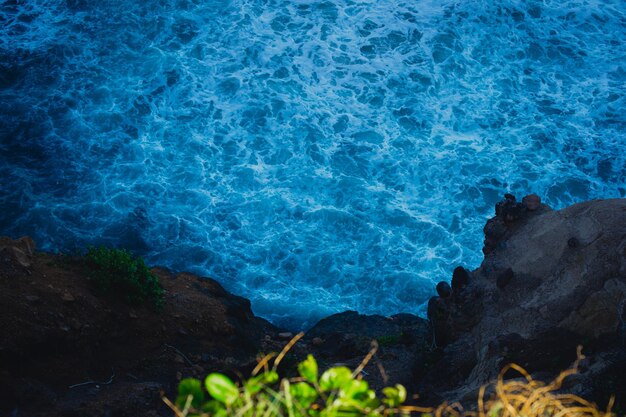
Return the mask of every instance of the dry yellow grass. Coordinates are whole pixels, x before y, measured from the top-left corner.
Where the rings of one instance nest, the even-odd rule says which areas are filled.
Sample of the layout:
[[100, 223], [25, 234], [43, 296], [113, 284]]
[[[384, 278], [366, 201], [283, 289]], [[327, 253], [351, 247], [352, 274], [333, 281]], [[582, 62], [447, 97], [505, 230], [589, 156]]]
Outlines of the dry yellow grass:
[[[567, 377], [577, 373], [580, 361], [585, 358], [579, 346], [577, 359], [571, 368], [560, 373], [560, 375], [548, 384], [533, 379], [527, 371], [517, 364], [511, 364], [502, 369], [494, 386], [495, 393], [489, 399], [485, 400], [485, 393], [490, 386], [483, 386], [480, 390], [477, 403], [477, 411], [465, 411], [457, 404], [450, 405], [444, 404], [432, 411], [435, 417], [459, 417], [463, 416], [472, 417], [615, 417], [611, 410], [615, 398], [611, 398], [606, 411], [601, 411], [598, 406], [576, 395], [559, 393], [564, 381]], [[505, 376], [511, 371], [516, 371], [521, 378], [505, 381]]]

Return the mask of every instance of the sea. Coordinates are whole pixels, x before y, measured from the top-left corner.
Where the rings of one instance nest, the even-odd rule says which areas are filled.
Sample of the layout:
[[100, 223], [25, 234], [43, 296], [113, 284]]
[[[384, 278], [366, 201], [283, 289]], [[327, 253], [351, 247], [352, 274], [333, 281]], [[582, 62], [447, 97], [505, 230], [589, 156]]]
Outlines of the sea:
[[250, 299], [254, 313], [291, 329], [307, 328], [322, 317], [347, 309], [366, 314], [423, 313], [438, 281], [449, 281], [455, 266], [476, 267], [482, 262], [482, 228], [505, 192], [521, 197], [534, 192], [555, 210], [588, 199], [626, 197], [626, 2], [619, 0], [1, 0], [0, 5], [0, 235], [32, 236], [44, 251], [73, 253], [94, 244], [126, 248], [151, 264], [213, 277], [230, 291]]

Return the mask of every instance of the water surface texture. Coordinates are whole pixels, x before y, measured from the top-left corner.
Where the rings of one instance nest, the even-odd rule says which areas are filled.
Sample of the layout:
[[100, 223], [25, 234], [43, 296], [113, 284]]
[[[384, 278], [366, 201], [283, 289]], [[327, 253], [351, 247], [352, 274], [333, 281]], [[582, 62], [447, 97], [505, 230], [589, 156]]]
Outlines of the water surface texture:
[[255, 312], [278, 323], [304, 327], [320, 316], [347, 309], [368, 313], [421, 312], [437, 281], [449, 278], [456, 264], [475, 267], [481, 262], [482, 226], [505, 191], [521, 196], [534, 191], [555, 208], [588, 199], [626, 196], [626, 7], [624, 1], [419, 1], [393, 0], [333, 1], [275, 0], [3, 0], [0, 11], [0, 234], [32, 235], [43, 249], [57, 251], [102, 243], [130, 248], [152, 263], [213, 276], [231, 290], [250, 298]]

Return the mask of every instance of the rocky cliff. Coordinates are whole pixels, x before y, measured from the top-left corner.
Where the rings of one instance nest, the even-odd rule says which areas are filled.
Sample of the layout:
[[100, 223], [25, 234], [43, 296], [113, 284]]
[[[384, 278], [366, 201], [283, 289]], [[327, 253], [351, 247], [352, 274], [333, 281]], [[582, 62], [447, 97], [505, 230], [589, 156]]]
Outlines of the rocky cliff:
[[[568, 390], [598, 402], [603, 408], [612, 392], [617, 396], [617, 406], [624, 410], [626, 398], [626, 203], [625, 199], [590, 201], [555, 212], [531, 195], [519, 202], [507, 194], [485, 227], [485, 259], [477, 270], [456, 269], [452, 278], [437, 285], [438, 295], [429, 301], [428, 320], [407, 314], [388, 317], [360, 315], [352, 311], [328, 317], [313, 327], [284, 364], [285, 369], [309, 351], [325, 366], [343, 363], [355, 367], [370, 348], [372, 339], [378, 340], [379, 352], [363, 373], [375, 387], [402, 382], [425, 403], [459, 400], [470, 405], [479, 387], [493, 379], [504, 364], [515, 361], [540, 377], [548, 378], [570, 365], [576, 356], [576, 346], [582, 345], [587, 358], [582, 364], [580, 374], [569, 379]], [[165, 310], [159, 314], [110, 299], [94, 297], [86, 277], [88, 273], [80, 259], [35, 252], [32, 239], [0, 239], [0, 393], [0, 410], [16, 415], [169, 415], [159, 398], [160, 390], [172, 395], [181, 376], [202, 376], [215, 369], [235, 375], [249, 371], [259, 354], [279, 349], [291, 335], [252, 314], [248, 300], [229, 294], [214, 280], [154, 269], [166, 291]]]

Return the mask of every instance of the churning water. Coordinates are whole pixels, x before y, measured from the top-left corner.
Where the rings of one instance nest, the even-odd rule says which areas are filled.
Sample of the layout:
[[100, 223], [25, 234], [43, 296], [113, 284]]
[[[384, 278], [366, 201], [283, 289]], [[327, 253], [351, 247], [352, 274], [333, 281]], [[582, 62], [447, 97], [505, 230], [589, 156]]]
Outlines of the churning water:
[[347, 309], [368, 313], [420, 312], [436, 281], [449, 278], [455, 265], [477, 266], [481, 259], [482, 226], [504, 192], [536, 193], [556, 209], [585, 199], [626, 196], [626, 7], [624, 1], [564, 0], [522, 1], [461, 0], [2, 0], [0, 14], [0, 234], [32, 235], [45, 250], [61, 250], [101, 243], [130, 248], [152, 263], [212, 275], [229, 289], [251, 299], [256, 313], [279, 322], [302, 327], [323, 315]]

